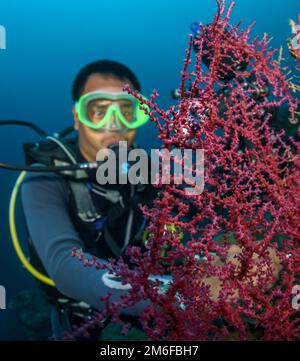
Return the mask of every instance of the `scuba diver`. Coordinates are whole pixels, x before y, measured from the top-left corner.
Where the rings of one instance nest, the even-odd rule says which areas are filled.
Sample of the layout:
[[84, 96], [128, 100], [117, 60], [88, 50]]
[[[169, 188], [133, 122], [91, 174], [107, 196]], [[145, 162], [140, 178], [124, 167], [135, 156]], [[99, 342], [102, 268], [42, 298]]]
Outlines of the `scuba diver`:
[[[134, 142], [138, 128], [146, 123], [149, 118], [139, 107], [140, 103], [135, 97], [123, 91], [124, 85], [128, 84], [137, 91], [141, 91], [140, 83], [132, 71], [126, 66], [114, 61], [102, 60], [87, 64], [75, 78], [72, 89], [74, 126], [53, 136], [44, 137], [41, 142], [23, 144], [27, 166], [19, 168], [30, 171], [22, 180], [22, 202], [29, 238], [30, 264], [24, 258], [17, 241], [13, 222], [11, 222], [12, 235], [17, 253], [28, 270], [38, 278], [51, 306], [52, 337], [61, 338], [65, 332], [73, 332], [74, 328], [89, 318], [93, 311], [101, 309], [104, 305], [100, 298], [111, 292], [111, 302], [119, 300], [130, 286], [106, 271], [84, 266], [78, 259], [71, 256], [73, 248], [81, 249], [86, 258], [97, 257], [100, 262], [107, 263], [109, 258], [118, 258], [122, 255], [126, 258], [125, 252], [128, 245], [142, 245], [141, 239], [147, 223], [138, 205], [150, 205], [157, 194], [157, 189], [150, 184], [98, 185], [96, 177], [96, 155], [99, 150], [110, 148], [118, 155], [120, 141], [126, 141], [130, 150], [138, 146]], [[146, 302], [141, 302], [132, 307], [122, 310], [122, 316], [132, 322], [146, 306]], [[71, 139], [64, 136], [75, 129], [79, 135]], [[7, 169], [19, 169], [17, 167], [6, 165]], [[98, 338], [100, 330], [96, 330], [94, 337]], [[35, 130], [42, 132], [36, 125]]]

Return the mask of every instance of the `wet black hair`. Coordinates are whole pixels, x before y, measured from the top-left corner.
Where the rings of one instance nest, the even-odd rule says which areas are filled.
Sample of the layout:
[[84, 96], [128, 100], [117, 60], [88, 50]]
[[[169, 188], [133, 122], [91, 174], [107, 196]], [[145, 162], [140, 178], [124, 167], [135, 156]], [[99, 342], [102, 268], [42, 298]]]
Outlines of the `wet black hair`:
[[74, 102], [78, 101], [81, 95], [85, 85], [89, 77], [94, 74], [99, 74], [104, 75], [108, 77], [113, 77], [122, 80], [127, 80], [131, 83], [135, 90], [141, 92], [141, 86], [135, 74], [126, 66], [118, 62], [110, 60], [99, 60], [88, 64], [81, 69], [77, 75], [73, 83], [72, 88], [72, 98]]

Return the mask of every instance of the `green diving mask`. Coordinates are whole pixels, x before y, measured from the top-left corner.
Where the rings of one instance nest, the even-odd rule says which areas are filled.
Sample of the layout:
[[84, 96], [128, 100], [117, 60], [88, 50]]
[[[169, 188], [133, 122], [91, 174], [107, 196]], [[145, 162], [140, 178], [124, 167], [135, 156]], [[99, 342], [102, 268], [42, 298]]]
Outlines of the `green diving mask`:
[[[149, 120], [149, 116], [140, 108], [141, 102], [132, 95], [125, 92], [114, 93], [101, 91], [98, 91], [87, 93], [81, 96], [75, 107], [80, 122], [90, 128], [97, 130], [101, 129], [111, 131], [126, 131], [138, 128], [143, 125]], [[142, 106], [149, 110], [149, 107], [145, 104]]]

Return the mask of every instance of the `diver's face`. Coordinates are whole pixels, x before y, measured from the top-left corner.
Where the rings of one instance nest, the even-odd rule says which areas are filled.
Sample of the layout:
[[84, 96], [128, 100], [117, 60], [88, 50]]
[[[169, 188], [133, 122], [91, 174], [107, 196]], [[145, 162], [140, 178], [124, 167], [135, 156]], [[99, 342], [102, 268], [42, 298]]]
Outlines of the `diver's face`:
[[[92, 162], [96, 160], [96, 155], [99, 150], [107, 148], [111, 144], [121, 141], [127, 141], [129, 147], [133, 141], [136, 135], [136, 130], [131, 130], [124, 133], [117, 131], [111, 131], [107, 130], [105, 131], [94, 130], [81, 123], [76, 112], [75, 107], [73, 107], [74, 127], [79, 133], [79, 144], [82, 155], [84, 156], [86, 160]], [[124, 81], [111, 77], [105, 77], [100, 74], [93, 74], [88, 79], [83, 90], [82, 95], [99, 89], [110, 92], [122, 92], [125, 84], [130, 82], [128, 81]]]

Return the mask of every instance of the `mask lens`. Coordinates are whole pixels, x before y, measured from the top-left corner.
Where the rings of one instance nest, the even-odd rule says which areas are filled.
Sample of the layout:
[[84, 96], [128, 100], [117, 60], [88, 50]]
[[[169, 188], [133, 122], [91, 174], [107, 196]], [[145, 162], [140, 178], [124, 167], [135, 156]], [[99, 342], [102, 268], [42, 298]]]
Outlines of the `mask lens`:
[[95, 124], [97, 124], [104, 118], [111, 103], [109, 100], [103, 100], [98, 99], [90, 101], [87, 105], [87, 114], [88, 120]]
[[135, 111], [135, 107], [136, 105], [131, 101], [126, 100], [119, 103], [121, 104], [119, 106], [121, 113], [127, 121], [131, 123], [134, 121]]

